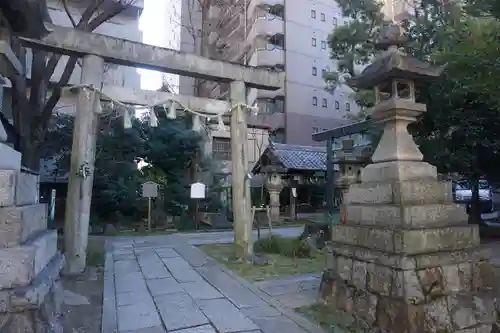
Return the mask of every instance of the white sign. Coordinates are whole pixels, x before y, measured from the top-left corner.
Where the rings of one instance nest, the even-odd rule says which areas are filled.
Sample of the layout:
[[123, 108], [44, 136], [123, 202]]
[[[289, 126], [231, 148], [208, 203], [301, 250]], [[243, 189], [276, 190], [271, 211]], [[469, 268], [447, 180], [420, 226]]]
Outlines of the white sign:
[[198, 182], [191, 184], [190, 197], [193, 199], [204, 199], [205, 197], [205, 188], [206, 188], [205, 184]]
[[158, 195], [158, 184], [155, 183], [151, 181], [145, 182], [147, 183], [142, 184], [142, 197], [151, 198], [156, 198]]

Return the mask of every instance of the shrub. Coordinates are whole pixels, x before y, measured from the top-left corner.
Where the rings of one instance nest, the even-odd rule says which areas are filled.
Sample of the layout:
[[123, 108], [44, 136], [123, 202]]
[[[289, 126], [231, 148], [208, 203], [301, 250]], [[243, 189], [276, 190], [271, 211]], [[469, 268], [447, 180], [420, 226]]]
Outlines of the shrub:
[[268, 238], [264, 238], [259, 240], [254, 243], [254, 249], [256, 252], [280, 254], [289, 257], [297, 257], [299, 258], [310, 257], [312, 249], [306, 240], [301, 240], [297, 238], [287, 238], [273, 235]]

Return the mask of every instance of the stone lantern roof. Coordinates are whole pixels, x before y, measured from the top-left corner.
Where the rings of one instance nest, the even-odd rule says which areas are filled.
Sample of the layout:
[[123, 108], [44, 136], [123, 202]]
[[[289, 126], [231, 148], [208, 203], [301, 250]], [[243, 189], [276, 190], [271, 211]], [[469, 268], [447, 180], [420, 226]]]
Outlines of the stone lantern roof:
[[[44, 23], [51, 21], [45, 0], [0, 0], [0, 11], [3, 15], [0, 18], [0, 25], [8, 25], [10, 28], [12, 33], [16, 35], [20, 35], [24, 37], [33, 38], [40, 38], [49, 33]], [[2, 20], [6, 20], [8, 22], [2, 22]]]
[[362, 73], [358, 76], [347, 80], [347, 83], [352, 87], [363, 89], [370, 89], [390, 79], [408, 79], [421, 82], [429, 81], [440, 76], [444, 70], [445, 66], [436, 67], [410, 56], [398, 49], [405, 44], [406, 38], [402, 35], [400, 26], [394, 24], [390, 24], [383, 27], [380, 38], [376, 45], [378, 48], [386, 50], [374, 62], [364, 69]]

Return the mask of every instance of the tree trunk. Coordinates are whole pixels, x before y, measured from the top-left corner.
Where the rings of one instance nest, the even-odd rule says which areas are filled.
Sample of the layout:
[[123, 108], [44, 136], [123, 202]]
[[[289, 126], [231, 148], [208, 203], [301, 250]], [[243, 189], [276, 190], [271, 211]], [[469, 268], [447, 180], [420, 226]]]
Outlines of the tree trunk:
[[479, 196], [479, 178], [475, 178], [471, 180], [471, 189], [472, 193], [470, 205], [469, 215], [469, 219], [468, 219], [470, 224], [474, 224], [483, 225], [483, 222], [481, 216], [481, 210]]
[[26, 167], [36, 172], [40, 172], [40, 157], [39, 153], [38, 144], [30, 139], [29, 137], [20, 137], [20, 150], [22, 153], [22, 166]]

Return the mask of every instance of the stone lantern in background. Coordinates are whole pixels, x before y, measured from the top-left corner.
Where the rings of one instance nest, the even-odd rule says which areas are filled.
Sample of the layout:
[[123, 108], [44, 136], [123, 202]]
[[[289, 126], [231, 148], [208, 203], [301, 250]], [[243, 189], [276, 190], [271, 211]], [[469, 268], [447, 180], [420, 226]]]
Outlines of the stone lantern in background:
[[488, 250], [480, 247], [478, 225], [469, 225], [463, 208], [454, 203], [450, 183], [438, 181], [436, 168], [424, 161], [421, 153], [407, 130], [407, 126], [426, 110], [426, 105], [418, 102], [416, 85], [434, 80], [441, 75], [444, 67], [435, 67], [414, 58], [397, 49], [405, 42], [398, 26], [393, 24], [385, 27], [378, 46], [386, 50], [356, 78], [350, 79], [350, 84], [361, 89], [374, 89], [377, 96], [376, 103], [371, 112], [372, 119], [384, 125], [384, 131], [372, 157], [372, 163], [361, 170], [361, 183], [351, 185], [344, 198], [347, 223], [338, 225], [332, 233], [332, 240], [328, 247], [327, 262], [320, 288], [322, 300], [390, 333], [424, 333], [493, 332], [492, 327], [498, 319], [495, 307], [498, 302], [496, 294], [491, 291], [499, 281], [494, 276]]
[[285, 185], [279, 173], [271, 173], [268, 177], [266, 181], [266, 187], [269, 193], [270, 205], [270, 211], [271, 221], [277, 221], [280, 216], [280, 194]]
[[340, 191], [341, 195], [340, 202], [341, 202], [340, 209], [340, 222], [345, 224], [345, 211], [343, 203], [343, 199], [345, 194], [351, 185], [360, 182], [360, 171], [365, 165], [369, 163], [369, 157], [363, 152], [360, 154], [356, 154], [354, 147], [354, 139], [342, 140], [342, 146], [341, 150], [336, 152], [333, 163], [339, 165], [339, 174], [335, 180], [335, 185]]

